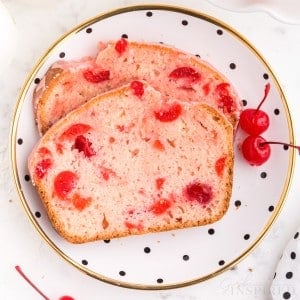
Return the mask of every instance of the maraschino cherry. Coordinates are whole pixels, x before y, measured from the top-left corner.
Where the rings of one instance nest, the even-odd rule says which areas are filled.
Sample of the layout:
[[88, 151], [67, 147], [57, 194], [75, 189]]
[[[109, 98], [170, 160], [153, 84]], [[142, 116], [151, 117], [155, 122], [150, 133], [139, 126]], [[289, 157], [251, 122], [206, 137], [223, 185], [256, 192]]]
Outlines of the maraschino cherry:
[[[45, 295], [35, 284], [31, 281], [23, 271], [20, 266], [16, 265], [15, 268], [20, 275], [35, 289], [37, 293], [38, 293], [42, 296], [44, 300], [50, 300], [50, 298]], [[66, 295], [59, 297], [59, 299], [57, 300], [76, 300], [72, 297], [67, 295]]]
[[265, 87], [264, 94], [264, 96], [259, 105], [256, 109], [245, 109], [241, 114], [239, 123], [241, 128], [247, 133], [254, 136], [257, 136], [266, 131], [269, 126], [269, 117], [266, 112], [260, 110], [260, 108], [266, 99], [269, 93], [270, 89], [270, 83], [267, 83]]
[[276, 144], [283, 145], [288, 147], [292, 147], [298, 150], [299, 154], [300, 154], [300, 146], [296, 146], [291, 144], [274, 141], [266, 141], [263, 137], [259, 136], [251, 136], [251, 135], [246, 138], [242, 144], [241, 149], [244, 157], [250, 164], [251, 165], [255, 166], [259, 166], [266, 162], [269, 158], [271, 154], [271, 149], [270, 144]]

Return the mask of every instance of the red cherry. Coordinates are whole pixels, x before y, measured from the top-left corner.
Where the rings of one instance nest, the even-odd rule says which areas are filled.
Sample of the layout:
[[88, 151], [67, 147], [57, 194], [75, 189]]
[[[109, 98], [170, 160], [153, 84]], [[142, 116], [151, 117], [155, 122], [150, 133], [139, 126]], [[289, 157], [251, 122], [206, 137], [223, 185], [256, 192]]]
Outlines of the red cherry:
[[251, 164], [249, 165], [257, 166], [261, 165], [269, 159], [271, 153], [271, 149], [269, 145], [263, 137], [259, 136], [248, 136], [244, 141], [242, 145], [242, 151], [244, 158]]
[[110, 79], [110, 71], [108, 70], [95, 71], [93, 70], [88, 69], [88, 70], [83, 71], [83, 76], [85, 79], [87, 81], [91, 83], [99, 83]]
[[263, 164], [264, 163], [269, 159], [271, 152], [270, 144], [285, 145], [283, 146], [291, 147], [297, 149], [299, 154], [300, 154], [300, 146], [297, 146], [292, 144], [274, 141], [266, 141], [263, 137], [259, 136], [248, 136], [244, 141], [242, 145], [242, 152], [245, 159], [252, 165], [258, 166]]
[[182, 112], [182, 108], [180, 104], [176, 103], [174, 103], [161, 110], [157, 111], [154, 112], [155, 116], [156, 119], [162, 122], [170, 122], [176, 120]]
[[54, 189], [56, 194], [60, 199], [64, 200], [69, 193], [74, 189], [76, 185], [78, 180], [78, 176], [73, 172], [69, 171], [62, 171], [55, 177], [54, 182]]
[[203, 205], [205, 205], [209, 203], [212, 199], [213, 195], [212, 189], [210, 185], [196, 181], [187, 185], [186, 190], [185, 188], [185, 193], [189, 201], [196, 201]]
[[266, 131], [269, 126], [269, 119], [268, 115], [264, 111], [260, 110], [260, 108], [263, 103], [266, 99], [269, 93], [270, 89], [270, 83], [268, 83], [265, 87], [264, 96], [259, 105], [256, 109], [247, 109], [241, 112], [240, 119], [239, 123], [242, 129], [249, 134], [255, 136], [257, 136]]
[[118, 40], [115, 45], [115, 49], [119, 54], [123, 54], [121, 53], [125, 52], [126, 48], [127, 48], [128, 44], [127, 40], [124, 38], [122, 38]]
[[96, 154], [96, 153], [92, 147], [92, 143], [84, 136], [82, 135], [78, 135], [75, 140], [74, 147], [76, 149], [80, 152], [84, 152], [83, 153], [85, 157], [90, 157]]

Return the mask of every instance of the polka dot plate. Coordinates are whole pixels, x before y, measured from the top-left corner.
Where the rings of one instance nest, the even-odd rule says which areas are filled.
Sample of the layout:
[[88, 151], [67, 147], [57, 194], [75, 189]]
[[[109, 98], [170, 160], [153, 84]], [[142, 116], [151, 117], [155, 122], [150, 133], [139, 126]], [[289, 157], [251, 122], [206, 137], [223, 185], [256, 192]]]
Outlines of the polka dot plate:
[[250, 166], [243, 158], [238, 147], [246, 135], [241, 129], [237, 130], [235, 138], [235, 159], [233, 191], [228, 212], [219, 222], [205, 226], [89, 243], [80, 245], [73, 245], [62, 239], [53, 229], [28, 175], [27, 160], [29, 154], [39, 138], [34, 120], [32, 104], [32, 95], [35, 87], [49, 66], [58, 59], [78, 59], [86, 55], [96, 55], [99, 39], [104, 40], [117, 39], [122, 36], [134, 40], [153, 42], [163, 42], [205, 59], [227, 76], [236, 88], [242, 99], [244, 107], [256, 107], [263, 95], [266, 83], [270, 83], [271, 87], [269, 96], [263, 107], [270, 117], [270, 128], [263, 134], [266, 139], [290, 142], [294, 141], [293, 131], [288, 107], [282, 90], [270, 67], [258, 52], [244, 37], [222, 22], [200, 12], [172, 6], [143, 5], [118, 9], [96, 17], [80, 25], [62, 37], [51, 47], [34, 68], [25, 85], [18, 101], [15, 113], [11, 139], [13, 168], [17, 189], [26, 212], [34, 226], [49, 245], [70, 264], [97, 279], [121, 286], [142, 289], [163, 289], [184, 286], [206, 280], [230, 268], [246, 256], [262, 239], [280, 211], [286, 195], [291, 178], [294, 161], [294, 151], [278, 145], [273, 145], [270, 159], [260, 167]]

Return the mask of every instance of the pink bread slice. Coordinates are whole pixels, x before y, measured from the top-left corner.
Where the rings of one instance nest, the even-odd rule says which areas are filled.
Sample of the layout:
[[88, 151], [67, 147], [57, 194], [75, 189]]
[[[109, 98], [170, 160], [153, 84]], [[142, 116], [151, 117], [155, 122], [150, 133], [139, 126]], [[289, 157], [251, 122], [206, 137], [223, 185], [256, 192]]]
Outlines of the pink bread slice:
[[61, 236], [73, 243], [81, 243], [103, 239], [108, 239], [136, 234], [142, 234], [202, 225], [217, 221], [226, 213], [231, 195], [233, 168], [233, 127], [222, 114], [206, 104], [180, 102], [173, 98], [166, 102], [160, 93], [144, 82], [134, 81], [129, 84], [98, 96], [68, 114], [49, 129], [40, 140], [30, 155], [28, 164], [30, 175], [54, 227]]
[[235, 129], [241, 109], [240, 100], [234, 88], [230, 83], [220, 72], [203, 60], [175, 48], [160, 44], [154, 44], [139, 42], [132, 42], [122, 39], [101, 45], [97, 59], [90, 58], [83, 61], [58, 62], [51, 67], [37, 88], [34, 97], [34, 103], [36, 114], [36, 119], [40, 133], [44, 135], [48, 128], [67, 113], [98, 94], [120, 86], [135, 79], [144, 80], [161, 92], [163, 98], [167, 100], [170, 96], [185, 101], [205, 102], [226, 115]]

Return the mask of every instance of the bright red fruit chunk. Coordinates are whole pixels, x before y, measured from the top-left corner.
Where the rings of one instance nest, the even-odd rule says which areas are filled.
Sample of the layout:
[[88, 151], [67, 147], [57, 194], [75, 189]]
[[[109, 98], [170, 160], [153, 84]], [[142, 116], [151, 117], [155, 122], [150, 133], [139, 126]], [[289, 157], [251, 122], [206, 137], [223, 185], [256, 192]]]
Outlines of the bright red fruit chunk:
[[65, 132], [64, 131], [60, 137], [61, 140], [66, 140], [64, 139], [72, 140], [76, 138], [76, 136], [84, 134], [90, 131], [91, 127], [90, 125], [81, 123], [71, 125]]
[[155, 116], [156, 119], [162, 122], [170, 122], [176, 120], [182, 112], [182, 107], [179, 103], [175, 103], [159, 111], [156, 111], [154, 112]]
[[193, 82], [200, 80], [201, 76], [196, 70], [190, 67], [180, 67], [176, 69], [175, 69], [169, 74], [169, 78], [174, 79], [187, 78], [191, 80]]
[[86, 80], [91, 83], [99, 83], [110, 79], [110, 71], [108, 70], [94, 71], [89, 69], [84, 71], [83, 72], [83, 76], [85, 79]]
[[52, 159], [48, 158], [46, 159], [44, 159], [37, 163], [36, 167], [35, 168], [35, 173], [38, 178], [41, 179], [46, 175], [48, 171], [52, 166], [53, 162], [52, 163]]
[[160, 215], [164, 213], [170, 208], [172, 204], [170, 200], [168, 199], [162, 198], [154, 202], [151, 206], [149, 210], [156, 215]]
[[138, 81], [137, 82], [136, 80], [131, 82], [130, 87], [133, 91], [134, 95], [135, 95], [140, 98], [144, 93], [144, 86], [142, 82]]
[[196, 201], [203, 205], [205, 205], [209, 203], [212, 199], [213, 195], [211, 186], [203, 183], [196, 181], [187, 185], [185, 192], [187, 197], [190, 201]]
[[157, 178], [156, 181], [156, 186], [157, 190], [161, 190], [166, 179], [164, 178]]
[[65, 199], [68, 194], [74, 189], [76, 185], [78, 180], [78, 176], [74, 173], [70, 171], [62, 171], [55, 177], [54, 182], [54, 190], [57, 196], [61, 199]]
[[239, 123], [241, 128], [250, 135], [257, 136], [266, 131], [269, 126], [269, 119], [268, 115], [264, 111], [255, 109], [247, 109], [241, 112], [240, 119]]
[[84, 209], [91, 203], [92, 199], [93, 198], [89, 197], [85, 198], [76, 193], [77, 194], [74, 194], [72, 198], [72, 202], [75, 208], [81, 211]]
[[122, 38], [118, 40], [115, 45], [115, 49], [119, 54], [123, 54], [121, 53], [125, 52], [126, 48], [127, 48], [128, 44], [127, 40], [124, 38]]
[[221, 83], [216, 86], [216, 93], [218, 94], [219, 98], [218, 100], [220, 105], [219, 105], [223, 110], [226, 113], [231, 113], [234, 109], [234, 103], [233, 99], [230, 95], [228, 89], [230, 85], [229, 83]]
[[261, 165], [269, 159], [271, 153], [271, 149], [270, 146], [263, 137], [259, 136], [248, 136], [244, 141], [242, 144], [241, 150], [244, 157], [250, 164], [251, 165], [255, 166], [259, 166]]
[[92, 143], [84, 136], [82, 135], [78, 135], [75, 140], [74, 147], [76, 149], [80, 152], [84, 152], [83, 153], [85, 157], [90, 157], [96, 154], [92, 147]]
[[224, 157], [221, 157], [216, 161], [215, 166], [215, 170], [218, 176], [221, 177], [223, 174], [224, 168], [225, 166], [226, 156], [222, 156]]

